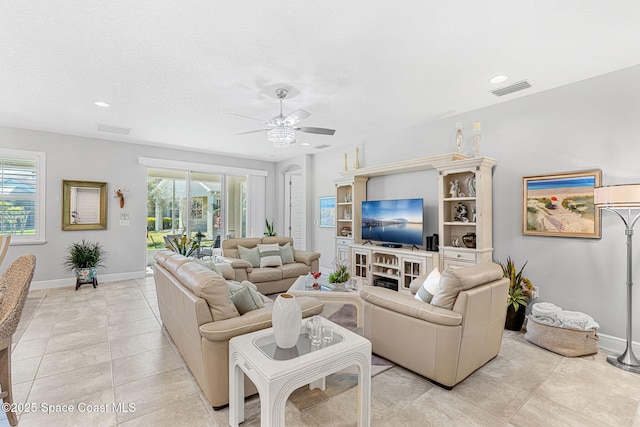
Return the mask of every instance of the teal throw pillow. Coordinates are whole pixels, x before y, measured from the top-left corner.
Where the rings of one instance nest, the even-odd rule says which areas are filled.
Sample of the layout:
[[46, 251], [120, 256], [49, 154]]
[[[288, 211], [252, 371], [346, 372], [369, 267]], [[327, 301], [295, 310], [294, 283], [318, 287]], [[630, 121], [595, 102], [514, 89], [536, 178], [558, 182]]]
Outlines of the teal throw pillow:
[[280, 246], [280, 255], [282, 262], [282, 264], [287, 264], [294, 263], [295, 261], [293, 251], [289, 242], [285, 244], [286, 245]]
[[260, 268], [260, 255], [257, 247], [250, 249], [242, 246], [238, 246], [238, 251], [241, 259], [248, 261], [254, 268]]
[[261, 294], [257, 291], [257, 287], [253, 283], [246, 281], [239, 283], [236, 281], [227, 281], [231, 300], [234, 305], [240, 314], [241, 315], [256, 309], [263, 308], [265, 305]]

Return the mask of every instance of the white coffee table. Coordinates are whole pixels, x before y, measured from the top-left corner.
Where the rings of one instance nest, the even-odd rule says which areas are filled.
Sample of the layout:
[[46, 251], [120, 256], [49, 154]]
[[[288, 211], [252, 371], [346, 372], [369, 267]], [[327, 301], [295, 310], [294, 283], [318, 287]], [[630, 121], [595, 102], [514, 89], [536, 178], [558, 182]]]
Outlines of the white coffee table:
[[350, 280], [351, 287], [338, 287], [328, 283], [328, 275], [323, 274], [317, 281], [320, 286], [317, 290], [312, 287], [314, 281], [312, 277], [305, 275], [298, 278], [292, 285], [286, 293], [296, 296], [311, 296], [319, 299], [324, 302], [333, 302], [353, 305], [356, 309], [356, 326], [361, 329], [363, 322], [363, 302], [359, 295], [359, 291], [363, 288], [362, 278], [353, 276]]
[[261, 405], [261, 426], [285, 426], [285, 405], [290, 394], [298, 388], [307, 384], [324, 389], [324, 377], [355, 364], [359, 368], [358, 381], [358, 426], [370, 426], [371, 374], [371, 343], [366, 339], [322, 317], [322, 323], [332, 325], [334, 330], [334, 341], [316, 348], [311, 346], [303, 324], [297, 346], [286, 351], [276, 346], [272, 328], [262, 330], [232, 338], [229, 343], [229, 424], [234, 427], [244, 420], [244, 375], [248, 376], [259, 392]]

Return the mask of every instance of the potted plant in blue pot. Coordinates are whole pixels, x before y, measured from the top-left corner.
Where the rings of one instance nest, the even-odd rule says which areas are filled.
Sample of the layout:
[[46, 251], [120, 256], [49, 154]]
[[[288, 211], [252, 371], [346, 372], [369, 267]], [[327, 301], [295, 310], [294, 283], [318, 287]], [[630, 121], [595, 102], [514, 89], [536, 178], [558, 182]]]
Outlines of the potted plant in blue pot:
[[68, 247], [66, 256], [63, 264], [66, 270], [73, 271], [76, 277], [76, 291], [83, 283], [92, 283], [94, 288], [97, 286], [97, 267], [104, 267], [104, 262], [106, 258], [106, 253], [100, 243], [89, 242], [82, 238], [83, 241], [71, 243]]

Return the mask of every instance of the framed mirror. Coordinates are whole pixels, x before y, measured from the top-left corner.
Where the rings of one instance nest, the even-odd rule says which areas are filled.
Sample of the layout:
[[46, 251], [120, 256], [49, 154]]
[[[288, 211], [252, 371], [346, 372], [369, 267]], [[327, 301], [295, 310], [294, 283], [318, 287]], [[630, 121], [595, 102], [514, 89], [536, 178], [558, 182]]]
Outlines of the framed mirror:
[[78, 181], [63, 180], [62, 230], [87, 230], [106, 229], [106, 182]]

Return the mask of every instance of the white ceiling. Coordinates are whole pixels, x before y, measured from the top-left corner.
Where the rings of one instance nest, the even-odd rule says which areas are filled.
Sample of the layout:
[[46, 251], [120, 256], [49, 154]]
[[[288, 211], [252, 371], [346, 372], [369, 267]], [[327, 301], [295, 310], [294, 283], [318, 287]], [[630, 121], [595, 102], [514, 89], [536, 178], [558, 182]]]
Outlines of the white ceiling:
[[[310, 1], [114, 0], [0, 0], [0, 125], [154, 145], [167, 145], [274, 161], [316, 151], [319, 145], [339, 146], [361, 143], [374, 134], [387, 133], [640, 64], [640, 3], [635, 0], [423, 0], [419, 1], [343, 0]], [[229, 114], [234, 113], [267, 120], [279, 112], [275, 90], [281, 86], [291, 91], [284, 103], [284, 115], [303, 107], [312, 114], [300, 125], [337, 129], [334, 136], [297, 133], [297, 143], [288, 150], [273, 150], [263, 133], [239, 136], [234, 134], [263, 127], [259, 122]], [[534, 87], [499, 99], [488, 91], [527, 79]], [[97, 131], [98, 124], [132, 129], [129, 136]], [[511, 77], [505, 83], [494, 85], [487, 80], [501, 73]], [[93, 106], [98, 99], [111, 103], [110, 109]]]

